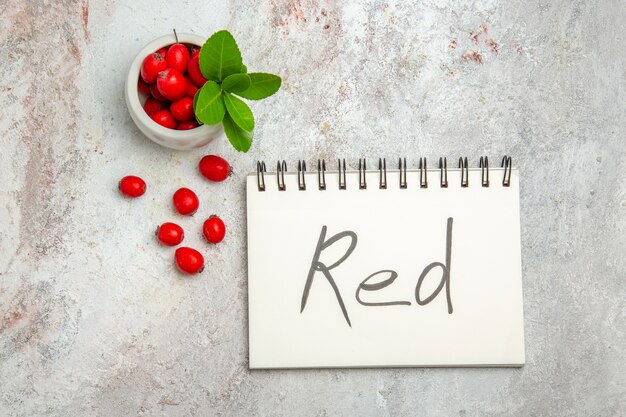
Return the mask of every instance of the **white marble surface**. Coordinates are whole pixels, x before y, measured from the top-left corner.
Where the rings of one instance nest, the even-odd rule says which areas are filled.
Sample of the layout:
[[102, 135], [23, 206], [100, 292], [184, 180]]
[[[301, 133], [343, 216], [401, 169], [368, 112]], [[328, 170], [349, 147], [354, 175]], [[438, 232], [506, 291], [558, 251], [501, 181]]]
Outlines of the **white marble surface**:
[[[265, 2], [183, 1], [54, 1], [19, 0], [0, 2], [0, 298], [0, 416], [225, 416], [229, 415], [316, 416], [488, 416], [510, 415], [617, 416], [626, 414], [626, 117], [623, 106], [626, 101], [626, 7], [622, 1], [382, 1], [346, 2], [269, 0]], [[527, 365], [521, 369], [407, 369], [276, 371], [250, 372], [247, 368], [246, 267], [244, 177], [257, 159], [348, 158], [407, 155], [413, 165], [420, 156], [458, 155], [499, 157], [507, 152], [522, 170], [522, 237]], [[275, 72], [284, 77], [284, 89], [269, 100], [252, 104], [257, 120], [256, 140], [249, 154], [237, 154], [222, 138], [203, 151], [177, 152], [159, 147], [140, 135], [129, 117], [122, 97], [125, 72], [133, 56], [145, 43], [173, 28], [207, 35], [222, 27], [233, 31], [250, 70]], [[174, 219], [187, 229], [188, 241], [205, 252], [209, 266], [201, 278], [182, 278], [172, 267], [173, 250], [158, 246], [151, 235], [156, 224]], [[197, 174], [196, 163], [203, 153], [219, 153], [231, 161], [236, 172], [225, 184], [210, 185]], [[200, 192], [203, 206], [196, 217], [182, 220], [172, 214], [169, 195], [183, 184]], [[211, 213], [220, 213], [229, 226], [225, 243], [209, 248], [201, 242], [199, 225]], [[146, 178], [149, 192], [137, 201], [122, 200], [115, 189], [119, 178], [132, 172]]]

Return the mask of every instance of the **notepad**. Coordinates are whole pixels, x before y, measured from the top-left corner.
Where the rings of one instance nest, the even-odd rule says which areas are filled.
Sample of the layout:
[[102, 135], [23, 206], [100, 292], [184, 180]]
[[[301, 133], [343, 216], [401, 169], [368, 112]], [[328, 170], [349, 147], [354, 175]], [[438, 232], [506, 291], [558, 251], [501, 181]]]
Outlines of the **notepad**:
[[307, 171], [302, 161], [298, 170], [288, 171], [285, 163], [279, 163], [275, 172], [268, 172], [262, 163], [247, 179], [249, 363], [250, 369], [287, 368], [451, 366], [522, 366], [525, 360], [524, 345], [519, 204], [519, 171], [505, 158], [503, 167], [489, 167], [486, 157], [480, 168], [471, 168], [461, 159], [461, 168], [448, 168], [444, 159], [439, 166], [427, 169], [426, 159], [413, 169], [401, 160], [398, 169], [390, 169], [382, 159], [372, 170], [363, 159], [358, 170], [347, 169], [339, 163], [333, 170], [320, 160], [315, 169]]

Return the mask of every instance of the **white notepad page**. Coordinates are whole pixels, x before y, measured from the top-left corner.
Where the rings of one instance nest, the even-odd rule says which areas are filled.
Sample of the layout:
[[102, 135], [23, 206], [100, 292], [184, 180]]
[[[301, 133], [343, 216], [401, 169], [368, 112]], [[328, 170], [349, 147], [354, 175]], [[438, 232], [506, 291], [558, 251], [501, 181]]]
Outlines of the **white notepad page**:
[[[469, 169], [469, 187], [461, 188], [461, 171], [448, 169], [448, 188], [440, 188], [440, 170], [428, 170], [428, 188], [419, 188], [419, 172], [408, 171], [406, 189], [399, 188], [399, 171], [387, 171], [387, 189], [379, 189], [379, 171], [366, 172], [367, 189], [359, 189], [359, 172], [347, 172], [347, 190], [338, 189], [338, 172], [326, 172], [327, 190], [318, 190], [317, 171], [305, 173], [307, 190], [298, 190], [297, 173], [285, 174], [286, 191], [278, 191], [275, 173], [265, 173], [266, 191], [258, 191], [256, 172], [247, 177], [249, 352], [249, 368], [384, 367], [415, 366], [522, 366], [525, 360], [524, 348], [519, 206], [519, 171], [513, 168], [509, 188], [502, 185], [503, 170], [490, 168], [490, 187], [481, 187], [481, 169]], [[426, 267], [426, 273], [416, 294], [419, 279]], [[332, 265], [349, 252], [348, 257], [336, 266]], [[335, 283], [343, 308], [330, 281]], [[332, 237], [341, 233], [339, 240], [332, 242]], [[399, 303], [390, 305], [370, 305], [376, 303]]]

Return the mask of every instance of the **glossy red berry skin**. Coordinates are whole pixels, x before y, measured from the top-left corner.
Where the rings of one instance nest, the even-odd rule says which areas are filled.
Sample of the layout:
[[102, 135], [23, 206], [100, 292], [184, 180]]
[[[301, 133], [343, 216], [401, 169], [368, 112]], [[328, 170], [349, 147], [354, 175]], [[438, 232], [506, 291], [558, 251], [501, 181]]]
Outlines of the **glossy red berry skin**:
[[169, 48], [165, 57], [168, 68], [173, 68], [177, 70], [182, 73], [185, 73], [187, 70], [187, 66], [190, 56], [188, 49], [182, 44], [178, 43], [173, 45]]
[[228, 162], [224, 159], [218, 156], [214, 155], [205, 155], [199, 163], [199, 170], [202, 175], [210, 181], [219, 182], [223, 181], [230, 175], [231, 171], [231, 167]]
[[181, 188], [175, 192], [173, 196], [173, 203], [175, 208], [177, 212], [183, 215], [193, 215], [197, 210], [199, 206], [199, 200], [196, 194], [191, 190], [187, 188]]
[[144, 180], [139, 177], [130, 175], [132, 176], [124, 176], [119, 182], [118, 187], [120, 191], [123, 195], [131, 198], [135, 198], [139, 197], [145, 193], [146, 189], [146, 184]]
[[177, 129], [179, 123], [174, 118], [169, 110], [165, 109], [154, 112], [150, 116], [155, 122], [164, 127], [171, 129]]
[[194, 83], [189, 76], [186, 76], [187, 80], [187, 86], [186, 95], [187, 97], [191, 97], [193, 99], [198, 90], [198, 88]]
[[182, 228], [178, 225], [170, 222], [166, 222], [157, 228], [156, 233], [157, 239], [163, 244], [167, 246], [175, 246], [179, 244], [183, 241], [184, 237], [184, 232]]
[[191, 121], [194, 117], [193, 98], [188, 97], [184, 97], [179, 100], [172, 103], [170, 107], [170, 111], [175, 119], [182, 122]]
[[159, 73], [163, 71], [167, 68], [167, 64], [163, 56], [157, 53], [154, 53], [147, 56], [144, 60], [141, 67], [141, 77], [146, 83], [151, 84], [155, 82]]
[[211, 243], [217, 243], [221, 242], [224, 238], [226, 231], [226, 227], [223, 221], [217, 215], [212, 215], [204, 222], [203, 227], [203, 233], [207, 241]]
[[202, 272], [204, 268], [204, 258], [201, 253], [196, 250], [192, 248], [186, 247], [179, 247], [175, 252], [175, 260], [178, 267], [181, 272], [188, 274], [194, 274]]
[[160, 72], [157, 77], [156, 83], [159, 93], [168, 100], [172, 101], [176, 101], [185, 96], [187, 88], [187, 81], [184, 75], [178, 70], [172, 68], [168, 68], [165, 70]]
[[161, 48], [157, 51], [155, 52], [159, 54], [165, 59], [168, 49], [167, 47], [162, 47], [164, 48]]
[[190, 52], [190, 53], [191, 58], [198, 56], [199, 56], [200, 51], [200, 47], [196, 46], [192, 46]]
[[151, 97], [148, 97], [145, 102], [143, 107], [147, 114], [151, 115], [156, 112], [165, 108], [165, 104], [162, 102], [155, 99]]
[[146, 96], [150, 96], [150, 87], [140, 76], [138, 79], [138, 91], [142, 94]]
[[202, 74], [199, 65], [199, 56], [197, 55], [190, 59], [188, 64], [187, 71], [189, 76], [194, 83], [198, 88], [202, 87], [207, 81]]
[[166, 102], [167, 100], [166, 98], [161, 95], [157, 87], [155, 82], [154, 84], [150, 85], [150, 93], [153, 98], [157, 100], [162, 102]]
[[189, 120], [191, 121], [183, 122], [179, 123], [178, 127], [176, 128], [179, 130], [188, 130], [193, 129], [199, 126], [198, 122], [195, 120]]

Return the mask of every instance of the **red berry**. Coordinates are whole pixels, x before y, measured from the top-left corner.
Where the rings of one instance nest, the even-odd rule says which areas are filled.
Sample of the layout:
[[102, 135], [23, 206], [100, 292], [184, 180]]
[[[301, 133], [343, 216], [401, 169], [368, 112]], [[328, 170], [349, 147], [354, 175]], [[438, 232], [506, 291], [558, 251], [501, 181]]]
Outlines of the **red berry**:
[[196, 194], [191, 190], [187, 188], [181, 188], [175, 192], [173, 196], [173, 201], [175, 208], [180, 214], [185, 215], [190, 215], [194, 214], [197, 210], [199, 206], [199, 200]]
[[153, 113], [150, 116], [155, 122], [164, 127], [172, 129], [177, 129], [178, 123], [173, 117], [169, 110], [165, 109], [164, 110], [160, 110]]
[[200, 47], [196, 46], [192, 46], [190, 49], [190, 53], [192, 58], [198, 56], [200, 52]]
[[184, 232], [182, 228], [178, 225], [170, 222], [166, 222], [157, 228], [156, 233], [157, 239], [163, 244], [169, 246], [175, 246], [179, 244], [183, 241], [184, 237]]
[[146, 184], [142, 178], [135, 176], [127, 176], [122, 178], [119, 182], [118, 187], [122, 194], [128, 197], [134, 198], [139, 197], [145, 193], [146, 189]]
[[217, 215], [212, 215], [204, 222], [203, 227], [203, 233], [207, 241], [211, 243], [217, 243], [221, 242], [224, 238], [226, 230], [226, 227], [223, 221]]
[[170, 110], [174, 118], [182, 122], [188, 121], [194, 118], [193, 98], [188, 97], [184, 97], [179, 100], [172, 103], [170, 107]]
[[199, 170], [202, 175], [211, 181], [220, 182], [225, 180], [230, 174], [231, 168], [228, 162], [224, 159], [218, 156], [214, 155], [208, 155], [203, 157], [199, 163]]
[[181, 122], [178, 126], [177, 130], [188, 130], [193, 129], [199, 126], [198, 122], [195, 120], [191, 120], [186, 122]]
[[163, 56], [157, 53], [154, 53], [147, 56], [144, 60], [141, 67], [141, 76], [144, 81], [149, 84], [154, 83], [156, 79], [159, 72], [163, 71], [167, 68], [167, 64]]
[[150, 92], [152, 97], [157, 100], [160, 101], [164, 102], [168, 100], [167, 99], [161, 95], [157, 87], [155, 82], [154, 84], [150, 85]]
[[162, 47], [164, 48], [160, 48], [156, 53], [160, 54], [165, 59], [168, 49], [167, 47]]
[[182, 44], [178, 43], [173, 45], [169, 48], [165, 57], [167, 64], [169, 68], [173, 68], [177, 70], [182, 73], [185, 73], [187, 70], [187, 66], [190, 56], [188, 49]]
[[143, 107], [147, 114], [150, 115], [160, 110], [164, 109], [165, 105], [164, 103], [153, 98], [152, 97], [148, 97], [145, 102]]
[[184, 75], [178, 70], [172, 68], [168, 68], [159, 73], [157, 79], [156, 84], [159, 92], [162, 96], [171, 101], [176, 101], [185, 96], [187, 85], [187, 81]]
[[187, 71], [189, 76], [197, 87], [202, 87], [207, 81], [202, 74], [199, 65], [199, 57], [200, 56], [196, 55], [189, 60]]
[[142, 94], [147, 95], [145, 96], [150, 96], [150, 89], [148, 84], [140, 77], [138, 79], [138, 91]]
[[187, 274], [194, 274], [202, 272], [204, 268], [204, 259], [201, 253], [194, 249], [187, 247], [179, 247], [175, 252], [175, 260], [178, 267], [181, 271]]
[[195, 85], [189, 76], [186, 76], [187, 81], [187, 85], [186, 96], [189, 97], [194, 98], [197, 91], [198, 91], [198, 87]]

